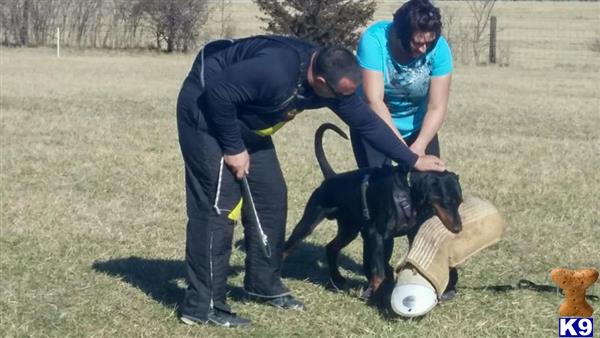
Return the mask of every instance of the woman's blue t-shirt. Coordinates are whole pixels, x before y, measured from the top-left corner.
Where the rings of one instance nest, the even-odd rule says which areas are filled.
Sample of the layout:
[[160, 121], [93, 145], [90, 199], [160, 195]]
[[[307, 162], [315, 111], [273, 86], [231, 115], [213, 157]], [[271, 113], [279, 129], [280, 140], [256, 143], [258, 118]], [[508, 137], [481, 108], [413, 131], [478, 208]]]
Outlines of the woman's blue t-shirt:
[[388, 41], [388, 33], [392, 26], [391, 21], [380, 21], [370, 26], [363, 34], [359, 42], [357, 54], [360, 66], [366, 69], [381, 72], [384, 76], [384, 101], [390, 111], [394, 123], [403, 137], [407, 137], [420, 129], [427, 109], [429, 86], [431, 77], [443, 76], [451, 73], [453, 69], [452, 56], [448, 43], [443, 36], [439, 38], [435, 46], [423, 56], [419, 57], [408, 64], [400, 64], [391, 57]]

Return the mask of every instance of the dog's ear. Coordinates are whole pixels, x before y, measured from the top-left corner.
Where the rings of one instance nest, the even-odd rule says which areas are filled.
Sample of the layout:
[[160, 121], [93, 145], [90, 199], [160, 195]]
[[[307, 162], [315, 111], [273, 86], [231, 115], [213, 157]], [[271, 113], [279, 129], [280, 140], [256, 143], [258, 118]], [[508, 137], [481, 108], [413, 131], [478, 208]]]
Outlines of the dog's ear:
[[413, 187], [411, 189], [414, 204], [416, 209], [428, 203], [430, 197], [431, 187], [436, 182], [432, 182], [432, 175], [428, 173], [420, 172], [414, 172], [411, 177], [411, 183]]
[[454, 179], [459, 180], [459, 175], [453, 171], [447, 170], [442, 173], [443, 174], [447, 177], [452, 177]]
[[457, 192], [461, 198], [462, 200], [462, 188], [460, 184], [460, 178], [458, 174], [454, 174], [455, 178], [455, 180], [456, 188]]

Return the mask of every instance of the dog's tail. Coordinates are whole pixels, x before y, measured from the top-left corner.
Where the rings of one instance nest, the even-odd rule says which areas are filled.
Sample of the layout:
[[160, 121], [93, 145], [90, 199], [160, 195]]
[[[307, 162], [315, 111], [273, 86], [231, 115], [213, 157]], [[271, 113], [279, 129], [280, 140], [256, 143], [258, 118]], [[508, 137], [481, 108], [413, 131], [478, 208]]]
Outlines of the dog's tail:
[[314, 144], [315, 150], [315, 154], [321, 170], [325, 178], [328, 178], [336, 174], [328, 162], [325, 155], [322, 143], [323, 136], [326, 130], [330, 129], [334, 131], [343, 138], [348, 139], [348, 135], [337, 126], [331, 123], [325, 123], [318, 127], [315, 133], [315, 140]]

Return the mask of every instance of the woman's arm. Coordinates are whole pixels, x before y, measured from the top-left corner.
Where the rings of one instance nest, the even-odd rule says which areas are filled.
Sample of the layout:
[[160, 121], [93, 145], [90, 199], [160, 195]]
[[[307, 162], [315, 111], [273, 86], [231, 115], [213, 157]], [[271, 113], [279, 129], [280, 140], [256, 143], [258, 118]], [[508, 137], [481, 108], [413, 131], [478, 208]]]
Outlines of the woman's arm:
[[447, 114], [447, 109], [451, 79], [451, 73], [443, 76], [432, 77], [430, 83], [429, 95], [427, 109], [419, 135], [410, 148], [418, 155], [423, 155], [427, 146], [440, 129]]
[[402, 136], [397, 129], [392, 120], [391, 115], [384, 101], [384, 78], [382, 72], [362, 68], [363, 86], [363, 92], [365, 100], [369, 106], [380, 118], [384, 120], [389, 127], [393, 130], [397, 137], [405, 143]]

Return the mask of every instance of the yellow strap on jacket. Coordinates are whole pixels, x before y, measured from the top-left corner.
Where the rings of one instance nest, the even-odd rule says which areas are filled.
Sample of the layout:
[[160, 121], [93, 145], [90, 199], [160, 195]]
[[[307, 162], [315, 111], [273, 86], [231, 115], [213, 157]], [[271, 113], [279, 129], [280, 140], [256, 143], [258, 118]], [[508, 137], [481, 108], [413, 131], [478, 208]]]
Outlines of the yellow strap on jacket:
[[261, 136], [268, 136], [272, 135], [280, 129], [288, 122], [292, 120], [297, 114], [301, 112], [295, 109], [288, 112], [285, 120], [267, 128], [262, 129], [253, 131], [257, 134]]
[[257, 134], [261, 136], [268, 136], [272, 135], [284, 126], [287, 121], [283, 121], [278, 123], [273, 126], [264, 129], [253, 131]]

